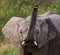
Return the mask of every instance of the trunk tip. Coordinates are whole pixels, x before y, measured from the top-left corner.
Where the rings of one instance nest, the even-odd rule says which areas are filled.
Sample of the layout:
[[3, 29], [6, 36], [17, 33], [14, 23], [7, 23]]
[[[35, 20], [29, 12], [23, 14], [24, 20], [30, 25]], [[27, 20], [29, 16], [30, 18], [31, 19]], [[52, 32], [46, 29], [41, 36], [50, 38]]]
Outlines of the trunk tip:
[[38, 8], [38, 4], [34, 4], [34, 8]]

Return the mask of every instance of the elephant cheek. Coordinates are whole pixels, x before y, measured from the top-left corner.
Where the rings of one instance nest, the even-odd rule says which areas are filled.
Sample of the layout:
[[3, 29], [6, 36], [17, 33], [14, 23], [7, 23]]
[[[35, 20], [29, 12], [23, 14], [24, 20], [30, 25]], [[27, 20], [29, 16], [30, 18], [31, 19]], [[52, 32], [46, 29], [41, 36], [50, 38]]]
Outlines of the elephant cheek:
[[27, 38], [27, 33], [26, 31], [23, 35], [23, 40], [26, 40]]

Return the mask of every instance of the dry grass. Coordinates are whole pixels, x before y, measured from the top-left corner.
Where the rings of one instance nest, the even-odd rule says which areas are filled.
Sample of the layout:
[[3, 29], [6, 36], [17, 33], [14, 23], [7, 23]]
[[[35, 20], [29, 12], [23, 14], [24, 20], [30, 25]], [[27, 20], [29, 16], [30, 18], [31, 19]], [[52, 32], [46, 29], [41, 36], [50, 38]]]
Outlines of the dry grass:
[[11, 43], [7, 44], [9, 43], [0, 43], [0, 55], [19, 55], [19, 49], [12, 44]]

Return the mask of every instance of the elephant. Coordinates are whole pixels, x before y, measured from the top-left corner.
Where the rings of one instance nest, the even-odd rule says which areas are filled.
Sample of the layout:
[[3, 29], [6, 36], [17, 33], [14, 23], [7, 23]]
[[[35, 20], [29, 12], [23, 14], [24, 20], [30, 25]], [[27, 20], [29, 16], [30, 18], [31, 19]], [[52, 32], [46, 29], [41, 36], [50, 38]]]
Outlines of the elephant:
[[38, 6], [35, 5], [33, 9], [32, 16], [27, 16], [29, 17], [22, 19], [24, 18], [16, 17], [12, 17], [5, 25], [2, 29], [3, 34], [8, 40], [9, 38], [9, 41], [13, 43], [15, 45], [21, 49], [20, 55], [60, 55], [60, 15], [57, 14], [53, 12], [48, 12], [44, 14], [40, 15], [37, 15], [37, 10]]

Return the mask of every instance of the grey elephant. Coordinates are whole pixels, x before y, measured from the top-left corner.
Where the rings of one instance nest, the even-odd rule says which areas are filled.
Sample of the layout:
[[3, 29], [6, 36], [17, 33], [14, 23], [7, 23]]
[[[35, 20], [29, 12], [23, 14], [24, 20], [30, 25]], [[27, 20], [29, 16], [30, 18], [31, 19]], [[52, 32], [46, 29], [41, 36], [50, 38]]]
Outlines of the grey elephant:
[[29, 16], [25, 19], [18, 17], [12, 17], [2, 29], [2, 31], [5, 37], [11, 41], [9, 42], [11, 42], [21, 49], [21, 53], [19, 54], [24, 55], [60, 55], [60, 15], [58, 15], [52, 12], [48, 12], [42, 15], [37, 15], [37, 7], [33, 8], [35, 9], [35, 11], [33, 10], [32, 16]]

